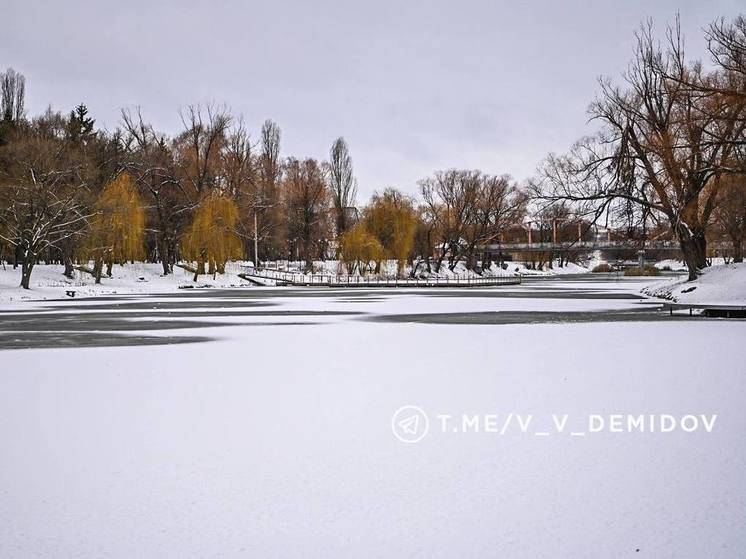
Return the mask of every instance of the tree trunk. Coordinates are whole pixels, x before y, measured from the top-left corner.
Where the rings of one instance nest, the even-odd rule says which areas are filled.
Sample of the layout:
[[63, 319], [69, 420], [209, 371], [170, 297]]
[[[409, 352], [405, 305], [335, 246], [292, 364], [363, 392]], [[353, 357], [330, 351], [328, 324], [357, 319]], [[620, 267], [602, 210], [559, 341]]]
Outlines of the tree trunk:
[[680, 239], [680, 245], [684, 260], [687, 266], [689, 274], [689, 281], [695, 280], [698, 276], [698, 271], [704, 267], [704, 264], [700, 264], [699, 255], [699, 251], [695, 238], [689, 237], [685, 239]]
[[30, 281], [31, 273], [35, 263], [33, 257], [27, 253], [22, 264], [22, 272], [21, 287], [24, 289], [30, 289]]
[[173, 267], [176, 263], [179, 257], [178, 244], [178, 240], [175, 238], [169, 238], [167, 244], [168, 250], [166, 259], [168, 263], [170, 272], [171, 274], [173, 271]]
[[695, 252], [697, 265], [700, 270], [708, 266], [709, 264], [707, 260], [707, 243], [704, 230], [695, 231], [694, 242], [695, 240]]
[[470, 249], [466, 261], [466, 266], [467, 270], [472, 271], [476, 270], [477, 262], [476, 254], [474, 249]]
[[103, 260], [99, 258], [95, 260], [94, 266], [94, 270], [95, 284], [100, 284], [102, 275], [103, 265]]
[[457, 254], [451, 258], [449, 258], [449, 262], [448, 266], [450, 271], [453, 272], [457, 266], [461, 259], [461, 254]]
[[113, 261], [111, 260], [110, 259], [107, 263], [107, 271], [106, 273], [107, 277], [111, 278], [112, 276]]
[[435, 273], [439, 273], [442, 266], [445, 254], [445, 252], [441, 250], [441, 253], [438, 258], [435, 265]]
[[64, 258], [64, 276], [69, 279], [73, 279], [74, 269], [74, 265], [71, 256], [65, 253]]
[[64, 265], [64, 270], [63, 275], [69, 279], [73, 279], [74, 272], [73, 263], [73, 243], [71, 239], [67, 239], [64, 243], [61, 250], [62, 262]]
[[733, 245], [733, 263], [739, 263], [743, 262], [743, 238], [736, 236], [732, 236], [731, 240]]
[[700, 228], [690, 228], [680, 222], [675, 228], [676, 235], [679, 240], [681, 251], [689, 273], [688, 280], [692, 281], [696, 279], [699, 271], [707, 266], [706, 253], [706, 239], [704, 229]]
[[156, 249], [161, 262], [163, 271], [163, 275], [169, 275], [172, 271], [170, 264], [169, 251], [168, 243], [167, 243], [162, 235], [156, 235]]

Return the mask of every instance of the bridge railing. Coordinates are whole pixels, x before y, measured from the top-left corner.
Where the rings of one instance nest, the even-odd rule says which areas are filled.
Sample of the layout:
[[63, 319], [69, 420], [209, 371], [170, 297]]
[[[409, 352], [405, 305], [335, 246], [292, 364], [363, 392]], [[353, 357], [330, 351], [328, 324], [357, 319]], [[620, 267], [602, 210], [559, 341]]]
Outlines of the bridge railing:
[[393, 287], [420, 286], [468, 286], [511, 285], [520, 283], [520, 276], [507, 276], [485, 277], [459, 275], [448, 277], [424, 278], [375, 277], [352, 275], [318, 274], [308, 274], [266, 269], [256, 272], [252, 267], [248, 267], [247, 275], [297, 285], [314, 286], [389, 286]]
[[[616, 248], [638, 250], [642, 248], [642, 242], [638, 242], [626, 240], [613, 240], [611, 241], [572, 241], [555, 243], [551, 242], [536, 242], [528, 243], [520, 242], [514, 243], [510, 242], [497, 244], [481, 245], [476, 248], [482, 251], [504, 252], [535, 251], [580, 250], [600, 250]], [[674, 240], [660, 240], [656, 241], [645, 241], [644, 250], [677, 250], [681, 248], [679, 242]], [[716, 249], [728, 249], [733, 245], [728, 241], [718, 241], [708, 243], [708, 247]]]

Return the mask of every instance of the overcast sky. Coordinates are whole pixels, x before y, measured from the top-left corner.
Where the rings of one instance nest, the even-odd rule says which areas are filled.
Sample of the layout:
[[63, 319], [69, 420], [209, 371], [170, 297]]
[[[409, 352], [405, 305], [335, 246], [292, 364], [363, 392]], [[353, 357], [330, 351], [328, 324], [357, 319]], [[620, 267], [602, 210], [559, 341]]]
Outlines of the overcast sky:
[[430, 1], [219, 1], [55, 1], [45, 2], [4, 0], [0, 67], [11, 66], [26, 75], [29, 113], [39, 113], [48, 105], [67, 111], [80, 102], [86, 103], [101, 126], [117, 127], [120, 107], [140, 105], [157, 129], [173, 136], [180, 129], [179, 106], [209, 101], [227, 104], [235, 114], [242, 114], [255, 138], [264, 119], [273, 118], [282, 127], [282, 154], [325, 158], [333, 139], [342, 134], [349, 142], [363, 201], [375, 190], [392, 185], [414, 193], [417, 180], [439, 169], [462, 166], [525, 179], [548, 151], [563, 151], [577, 138], [591, 131], [585, 114], [600, 75], [618, 76], [631, 57], [634, 30], [650, 16], [661, 30], [679, 11], [690, 54], [703, 56], [702, 28], [717, 16], [731, 18], [745, 7], [740, 1], [574, 1], [570, 2]]

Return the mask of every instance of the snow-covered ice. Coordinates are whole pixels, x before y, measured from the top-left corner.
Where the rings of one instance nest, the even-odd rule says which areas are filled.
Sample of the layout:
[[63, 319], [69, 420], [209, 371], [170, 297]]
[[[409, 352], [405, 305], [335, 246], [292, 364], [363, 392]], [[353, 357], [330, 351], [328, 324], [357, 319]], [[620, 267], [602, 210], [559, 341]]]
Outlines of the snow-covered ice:
[[[106, 315], [98, 329], [128, 324], [125, 335], [201, 335], [215, 341], [176, 345], [7, 350], [0, 353], [0, 556], [5, 557], [594, 557], [739, 557], [746, 548], [746, 427], [745, 322], [661, 317], [645, 321], [592, 320], [557, 324], [450, 324], [416, 317], [479, 313], [567, 311], [648, 312], [650, 303], [634, 297], [648, 280], [535, 280], [518, 287], [466, 290], [310, 290], [254, 289], [122, 297], [115, 301], [83, 300], [18, 304], [0, 315], [0, 326], [30, 315], [62, 329], [72, 321]], [[589, 414], [718, 415], [711, 432], [588, 432]], [[436, 415], [495, 415], [500, 423], [510, 413], [534, 416], [530, 430], [499, 433], [442, 431]], [[392, 432], [392, 414], [404, 404], [419, 405], [430, 418], [430, 433], [414, 445], [399, 441]], [[568, 432], [586, 431], [584, 437], [555, 432], [550, 415], [569, 415]], [[194, 323], [180, 329], [160, 330], [186, 314]]]

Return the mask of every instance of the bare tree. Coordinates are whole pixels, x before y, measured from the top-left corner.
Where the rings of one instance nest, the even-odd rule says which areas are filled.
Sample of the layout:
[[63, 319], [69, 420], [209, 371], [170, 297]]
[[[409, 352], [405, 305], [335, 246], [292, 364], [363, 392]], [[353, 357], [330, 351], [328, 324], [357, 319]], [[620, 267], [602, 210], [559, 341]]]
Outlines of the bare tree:
[[348, 146], [343, 137], [339, 137], [335, 140], [330, 151], [330, 157], [328, 167], [329, 184], [333, 199], [335, 214], [336, 235], [340, 236], [349, 228], [347, 208], [354, 206], [357, 189], [357, 184], [353, 174], [352, 160], [350, 156]]
[[5, 122], [18, 122], [23, 119], [25, 112], [25, 78], [22, 74], [15, 72], [11, 67], [5, 72], [0, 74], [0, 115]]
[[433, 224], [437, 241], [435, 273], [439, 272], [444, 259], [448, 257], [449, 269], [453, 270], [464, 255], [462, 248], [470, 218], [476, 205], [480, 178], [479, 171], [451, 169], [447, 171], [437, 171], [433, 177], [419, 181], [426, 209], [426, 219]]
[[[733, 23], [729, 23], [722, 19], [711, 24], [706, 31], [706, 38], [708, 42], [708, 48], [716, 63], [727, 72], [739, 73], [742, 78], [746, 78], [746, 18], [742, 15], [736, 18]], [[740, 96], [746, 96], [746, 89], [737, 89], [732, 92]]]
[[329, 207], [330, 198], [322, 166], [315, 159], [298, 160], [290, 157], [286, 162], [283, 182], [284, 202], [291, 255], [294, 252], [296, 258], [306, 260], [306, 269], [311, 271], [313, 259], [322, 256], [330, 232]]
[[503, 231], [521, 221], [525, 215], [527, 200], [527, 196], [517, 186], [509, 175], [495, 176], [479, 174], [474, 209], [468, 218], [465, 234], [464, 255], [466, 262], [467, 269], [474, 270], [477, 265], [477, 250], [480, 245], [490, 244], [495, 242]]
[[542, 176], [542, 198], [551, 200], [564, 199], [583, 206], [583, 211], [595, 213], [596, 218], [607, 214], [611, 207], [620, 203], [632, 203], [664, 216], [678, 240], [692, 280], [697, 276], [697, 271], [707, 265], [706, 229], [716, 203], [719, 186], [717, 179], [721, 174], [734, 171], [729, 164], [732, 159], [735, 139], [742, 137], [746, 123], [743, 103], [733, 103], [730, 96], [715, 91], [705, 94], [688, 84], [715, 82], [719, 76], [705, 74], [700, 64], [688, 64], [684, 58], [678, 27], [669, 30], [669, 47], [664, 50], [653, 40], [652, 27], [649, 23], [638, 33], [635, 57], [624, 77], [627, 87], [621, 88], [607, 80], [601, 81], [601, 94], [591, 107], [591, 116], [603, 125], [603, 131], [596, 139], [587, 139], [577, 143], [568, 157], [551, 159]]
[[204, 107], [200, 105], [189, 105], [186, 110], [180, 112], [184, 130], [174, 141], [175, 153], [183, 184], [191, 194], [193, 203], [197, 204], [210, 189], [218, 185], [221, 153], [226, 141], [226, 135], [232, 119], [225, 108], [209, 104]]
[[76, 151], [65, 146], [63, 137], [64, 119], [58, 114], [50, 112], [31, 123], [22, 123], [14, 132], [12, 139], [4, 149], [2, 156], [5, 160], [0, 167], [5, 170], [0, 178], [1, 198], [8, 201], [1, 220], [5, 225], [2, 235], [4, 241], [16, 248], [22, 259], [22, 271], [21, 286], [29, 290], [31, 273], [39, 257], [52, 248], [59, 248], [61, 242], [83, 232], [90, 216], [85, 201], [89, 185], [86, 176], [87, 171], [85, 162]]
[[281, 129], [274, 121], [268, 119], [264, 123], [261, 130], [260, 149], [257, 166], [258, 179], [254, 192], [254, 202], [255, 234], [259, 243], [258, 253], [266, 258], [278, 258], [283, 252], [283, 226], [281, 212], [280, 182], [282, 177], [283, 167], [280, 158]]

